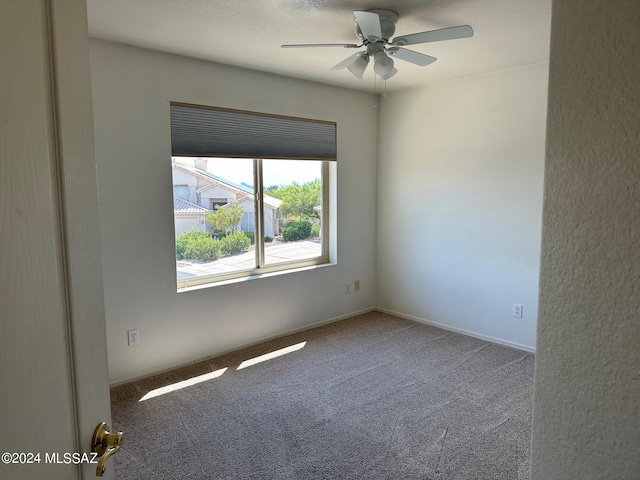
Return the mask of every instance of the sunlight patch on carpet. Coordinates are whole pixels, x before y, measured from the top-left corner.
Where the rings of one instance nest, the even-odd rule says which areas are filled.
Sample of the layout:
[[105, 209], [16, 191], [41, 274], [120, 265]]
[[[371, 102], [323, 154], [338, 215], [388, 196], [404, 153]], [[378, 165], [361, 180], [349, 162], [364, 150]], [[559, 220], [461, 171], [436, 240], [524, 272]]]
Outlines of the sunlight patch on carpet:
[[219, 377], [229, 368], [227, 367], [215, 371], [201, 375], [182, 381], [162, 387], [150, 391], [142, 397], [139, 401], [140, 402], [156, 397], [178, 390], [200, 383]]
[[277, 350], [273, 351], [269, 353], [243, 361], [236, 369], [239, 370], [260, 363], [264, 362], [271, 359], [276, 358], [301, 349], [306, 345], [306, 341]]

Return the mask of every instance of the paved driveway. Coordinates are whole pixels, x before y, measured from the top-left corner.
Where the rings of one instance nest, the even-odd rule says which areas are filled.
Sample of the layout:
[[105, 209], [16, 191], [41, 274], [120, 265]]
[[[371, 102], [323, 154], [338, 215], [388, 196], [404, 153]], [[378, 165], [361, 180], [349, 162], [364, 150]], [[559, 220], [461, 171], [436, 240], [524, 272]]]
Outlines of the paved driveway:
[[[177, 280], [184, 279], [200, 276], [234, 272], [240, 270], [251, 269], [255, 267], [255, 252], [252, 250], [245, 253], [222, 258], [213, 262], [205, 263], [193, 263], [182, 261], [177, 261]], [[265, 245], [265, 260], [267, 264], [271, 264], [299, 259], [303, 259], [315, 257], [321, 255], [321, 244], [320, 240], [301, 240], [303, 241], [272, 244]]]

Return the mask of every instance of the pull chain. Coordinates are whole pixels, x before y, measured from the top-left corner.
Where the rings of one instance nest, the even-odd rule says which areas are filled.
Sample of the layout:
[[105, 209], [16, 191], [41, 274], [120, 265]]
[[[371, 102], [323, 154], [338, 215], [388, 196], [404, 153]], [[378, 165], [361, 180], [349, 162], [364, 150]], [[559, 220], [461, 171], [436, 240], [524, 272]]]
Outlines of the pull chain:
[[377, 76], [374, 72], [374, 86], [373, 90], [374, 96], [374, 100], [372, 105], [375, 109], [377, 106], [377, 101], [376, 82], [376, 78]]

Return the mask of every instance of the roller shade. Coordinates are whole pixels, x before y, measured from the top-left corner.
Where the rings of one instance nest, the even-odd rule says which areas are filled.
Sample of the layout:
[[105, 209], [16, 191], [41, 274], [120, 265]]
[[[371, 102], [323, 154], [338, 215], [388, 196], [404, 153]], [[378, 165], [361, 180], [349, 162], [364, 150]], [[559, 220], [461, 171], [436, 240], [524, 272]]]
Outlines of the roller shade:
[[172, 103], [170, 107], [172, 152], [173, 156], [196, 156], [305, 159], [336, 160], [336, 123], [277, 116], [241, 111]]

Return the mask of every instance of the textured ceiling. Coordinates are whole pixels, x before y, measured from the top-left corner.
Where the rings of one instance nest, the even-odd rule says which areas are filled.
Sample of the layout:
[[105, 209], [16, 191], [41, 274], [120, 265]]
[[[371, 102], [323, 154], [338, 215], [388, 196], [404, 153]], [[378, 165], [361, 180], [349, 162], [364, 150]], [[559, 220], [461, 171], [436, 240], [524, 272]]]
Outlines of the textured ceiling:
[[[374, 79], [371, 65], [360, 81], [347, 70], [330, 71], [331, 67], [357, 50], [338, 48], [282, 49], [279, 45], [289, 43], [358, 43], [353, 22], [353, 10], [384, 8], [396, 11], [400, 15], [395, 36], [465, 24], [472, 25], [475, 37], [408, 47], [413, 50], [437, 57], [438, 61], [425, 67], [415, 66], [399, 59], [394, 60], [399, 73], [387, 82], [387, 90], [412, 87], [531, 64], [548, 60], [550, 30], [551, 0], [316, 0], [87, 0], [90, 36], [96, 38], [238, 66], [362, 90], [372, 91]], [[378, 82], [378, 92], [383, 86]]]

